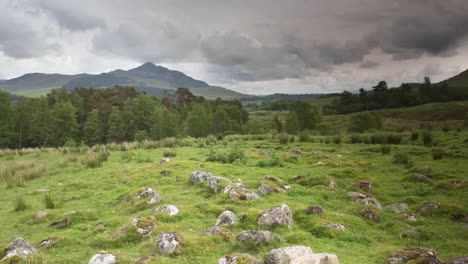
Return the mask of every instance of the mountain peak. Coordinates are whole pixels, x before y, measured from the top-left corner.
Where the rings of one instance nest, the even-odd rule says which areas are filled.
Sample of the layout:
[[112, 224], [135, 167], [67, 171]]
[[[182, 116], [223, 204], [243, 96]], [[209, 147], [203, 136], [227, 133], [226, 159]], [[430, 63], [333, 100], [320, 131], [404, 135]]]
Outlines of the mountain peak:
[[154, 69], [161, 68], [161, 66], [158, 66], [151, 62], [147, 62], [134, 69], [135, 70], [149, 70]]

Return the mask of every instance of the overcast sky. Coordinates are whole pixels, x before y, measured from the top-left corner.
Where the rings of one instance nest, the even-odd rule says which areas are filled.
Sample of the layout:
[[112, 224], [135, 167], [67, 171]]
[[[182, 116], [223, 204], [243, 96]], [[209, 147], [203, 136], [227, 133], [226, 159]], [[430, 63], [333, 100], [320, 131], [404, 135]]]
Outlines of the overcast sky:
[[247, 93], [262, 94], [279, 92], [288, 93], [320, 93], [367, 88], [384, 79], [391, 85], [398, 85], [402, 82], [422, 81], [424, 76], [430, 76], [433, 81], [440, 81], [468, 68], [468, 0], [238, 0], [234, 1], [222, 0], [125, 0], [0, 0], [0, 79], [8, 79], [32, 72], [61, 73], [98, 73], [119, 69], [130, 69], [148, 61], [180, 71], [209, 83]]

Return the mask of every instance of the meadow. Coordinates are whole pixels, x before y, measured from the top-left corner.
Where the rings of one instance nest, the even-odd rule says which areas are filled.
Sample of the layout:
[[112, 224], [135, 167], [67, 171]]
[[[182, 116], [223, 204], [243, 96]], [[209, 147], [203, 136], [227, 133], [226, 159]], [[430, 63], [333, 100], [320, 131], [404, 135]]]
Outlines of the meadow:
[[[187, 138], [115, 144], [105, 146], [46, 149], [2, 150], [0, 160], [0, 247], [4, 247], [17, 237], [22, 237], [38, 250], [37, 263], [87, 263], [92, 256], [100, 252], [110, 252], [122, 263], [170, 263], [217, 263], [218, 258], [231, 253], [248, 253], [261, 260], [269, 250], [283, 246], [302, 245], [310, 246], [314, 251], [336, 254], [342, 263], [386, 263], [388, 256], [401, 248], [414, 246], [434, 249], [442, 260], [468, 253], [468, 235], [467, 224], [453, 221], [454, 215], [466, 215], [468, 200], [468, 131], [451, 131], [432, 130], [432, 147], [425, 147], [422, 134], [416, 140], [410, 132], [392, 133], [401, 139], [397, 142], [378, 141], [375, 134], [328, 136], [289, 137], [282, 145], [277, 134], [227, 136], [223, 138]], [[281, 179], [281, 184], [289, 184], [291, 189], [262, 196], [259, 200], [233, 201], [223, 192], [213, 193], [205, 183], [189, 184], [189, 174], [195, 171], [204, 171], [241, 183], [254, 192], [260, 185], [260, 180], [267, 175]], [[235, 235], [244, 230], [267, 229], [256, 225], [257, 214], [280, 204], [287, 204], [293, 212], [293, 228], [283, 227], [269, 228], [281, 238], [265, 246], [247, 245], [236, 240]], [[372, 189], [367, 189], [385, 208], [377, 211], [380, 221], [365, 219], [361, 212], [369, 206], [350, 201], [348, 191], [366, 192], [354, 186], [360, 179], [372, 182]], [[181, 253], [170, 256], [160, 255], [155, 246], [155, 238], [160, 232], [180, 231], [184, 238]], [[228, 228], [235, 236], [201, 236], [200, 232], [214, 225], [218, 215], [227, 209], [235, 213], [238, 223]], [[155, 216], [156, 224], [150, 237], [140, 237], [132, 223], [133, 218], [139, 216]], [[157, 205], [147, 205], [136, 197], [142, 187], [151, 187], [161, 195], [162, 201]], [[151, 208], [166, 204], [175, 205], [181, 212], [174, 216], [151, 212]], [[397, 214], [385, 206], [403, 202], [409, 206], [409, 212]], [[305, 209], [311, 205], [319, 205], [324, 211], [323, 216], [306, 214]], [[51, 222], [63, 220], [68, 215], [71, 224], [63, 228], [48, 227]], [[430, 212], [420, 212], [420, 205], [426, 201], [432, 201], [438, 207]], [[422, 173], [431, 178], [426, 182], [418, 182], [411, 177], [415, 173]], [[54, 243], [43, 249], [37, 245], [46, 238], [54, 238]], [[333, 230], [324, 226], [330, 223], [342, 224], [346, 231]], [[160, 160], [165, 156], [170, 156], [171, 161], [161, 165]], [[38, 218], [36, 214], [42, 211], [48, 212], [46, 217]], [[409, 216], [415, 217], [417, 221], [410, 221]]]

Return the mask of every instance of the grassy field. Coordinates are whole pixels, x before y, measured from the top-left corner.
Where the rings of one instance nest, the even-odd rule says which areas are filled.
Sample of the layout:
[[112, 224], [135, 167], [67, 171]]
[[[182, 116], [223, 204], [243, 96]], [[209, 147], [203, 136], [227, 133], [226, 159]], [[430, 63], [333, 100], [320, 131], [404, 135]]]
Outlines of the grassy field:
[[60, 87], [56, 87], [52, 88], [48, 88], [30, 89], [11, 90], [6, 90], [9, 92], [15, 95], [20, 96], [24, 96], [33, 98], [37, 98], [43, 96], [45, 96], [53, 90], [58, 88]]
[[[73, 152], [60, 150], [24, 151], [19, 155], [4, 150], [0, 159], [0, 173], [3, 180], [0, 184], [0, 244], [5, 246], [18, 236], [22, 237], [38, 249], [39, 256], [46, 263], [86, 263], [97, 252], [106, 251], [116, 255], [121, 263], [132, 263], [140, 256], [151, 256], [149, 263], [215, 263], [223, 255], [236, 252], [250, 253], [262, 259], [266, 252], [277, 247], [293, 245], [308, 245], [316, 252], [336, 253], [342, 263], [385, 263], [389, 254], [405, 246], [419, 246], [433, 248], [442, 259], [465, 254], [468, 250], [468, 231], [465, 224], [452, 222], [449, 218], [452, 213], [468, 213], [468, 165], [466, 161], [468, 150], [468, 131], [458, 132], [433, 132], [437, 148], [445, 151], [444, 157], [438, 161], [432, 159], [432, 148], [424, 147], [420, 141], [411, 142], [408, 134], [403, 134], [402, 144], [391, 146], [390, 153], [382, 154], [380, 145], [349, 144], [349, 137], [343, 137], [342, 144], [325, 144], [325, 137], [313, 137], [314, 142], [296, 142], [282, 145], [270, 137], [231, 136], [207, 146], [204, 139], [179, 139], [173, 149], [177, 153], [168, 164], [159, 165], [159, 161], [167, 149], [148, 144], [143, 148], [121, 151], [119, 146], [108, 147], [111, 152], [109, 158], [100, 168], [85, 167], [86, 149]], [[225, 210], [233, 211], [241, 222], [229, 228], [234, 234], [247, 229], [261, 229], [256, 224], [256, 216], [263, 211], [283, 203], [289, 204], [294, 213], [293, 229], [277, 228], [271, 229], [282, 237], [279, 242], [260, 247], [244, 245], [234, 239], [226, 241], [219, 237], [200, 236], [200, 232], [214, 224], [218, 215]], [[241, 180], [248, 189], [255, 191], [259, 186], [259, 179], [266, 175], [275, 176], [292, 185], [290, 190], [265, 196], [256, 201], [232, 201], [223, 193], [213, 194], [205, 184], [189, 185], [189, 174], [197, 170], [207, 171], [236, 181]], [[405, 216], [386, 209], [380, 211], [381, 221], [376, 223], [363, 219], [359, 211], [366, 207], [347, 198], [355, 182], [363, 179], [373, 182], [371, 194], [385, 206], [396, 203], [406, 203], [418, 221], [410, 222]], [[134, 198], [141, 187], [150, 187], [158, 191], [162, 197], [161, 204], [174, 204], [181, 212], [173, 217], [151, 212], [152, 207]], [[155, 238], [160, 232], [180, 231], [185, 239], [181, 254], [174, 256], [159, 256], [155, 247]], [[155, 215], [157, 224], [151, 238], [140, 238], [132, 226], [133, 217]], [[230, 164], [206, 161], [211, 152], [220, 155], [236, 147], [244, 152], [245, 157]], [[414, 172], [421, 170], [431, 174], [433, 180], [428, 183], [417, 183], [408, 179]], [[429, 200], [437, 204], [439, 208], [431, 214], [417, 213], [421, 203]], [[16, 176], [32, 180], [15, 183], [20, 186], [6, 187], [7, 170], [13, 171]], [[71, 215], [71, 225], [61, 230], [48, 227], [51, 222], [64, 219], [66, 214]], [[305, 215], [304, 209], [311, 204], [320, 205], [324, 211], [324, 216]], [[398, 153], [408, 155], [412, 163], [412, 167], [394, 163], [394, 155]], [[40, 241], [50, 237], [58, 238], [53, 245], [45, 249], [37, 248]], [[327, 223], [338, 223], [347, 227], [345, 232], [335, 231], [323, 226]], [[51, 196], [56, 207], [46, 209], [45, 195]], [[19, 196], [25, 201], [26, 209], [16, 211]], [[38, 211], [48, 211], [48, 216], [39, 220], [34, 217]], [[409, 229], [416, 229], [418, 234], [414, 236], [406, 234]], [[301, 181], [293, 181], [294, 176], [306, 176]], [[300, 149], [302, 154], [292, 154], [292, 148]], [[336, 187], [329, 187], [330, 180], [336, 181]], [[262, 152], [271, 153], [272, 157], [262, 156]], [[164, 169], [170, 172], [165, 176], [161, 174]]]

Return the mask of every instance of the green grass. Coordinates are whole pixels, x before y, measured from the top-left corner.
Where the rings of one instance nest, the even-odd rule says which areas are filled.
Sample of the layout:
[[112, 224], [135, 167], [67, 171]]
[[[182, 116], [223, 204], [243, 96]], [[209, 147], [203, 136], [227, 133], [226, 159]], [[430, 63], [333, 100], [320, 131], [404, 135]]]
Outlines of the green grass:
[[59, 87], [54, 87], [50, 88], [46, 88], [30, 89], [24, 89], [6, 90], [9, 92], [15, 95], [36, 98], [43, 96], [45, 96], [49, 93], [54, 89], [61, 88]]
[[[86, 152], [65, 154], [60, 151], [31, 151], [19, 154], [0, 155], [0, 163], [7, 167], [15, 167], [18, 171], [27, 170], [26, 166], [44, 167], [48, 173], [25, 181], [21, 186], [7, 187], [6, 182], [0, 179], [0, 245], [8, 245], [16, 236], [21, 236], [36, 247], [41, 258], [48, 263], [86, 263], [95, 254], [104, 250], [116, 255], [121, 263], [133, 263], [137, 257], [157, 254], [150, 263], [215, 263], [223, 255], [240, 252], [252, 254], [260, 259], [272, 248], [294, 245], [308, 245], [316, 252], [335, 253], [340, 259], [340, 263], [384, 263], [389, 254], [403, 247], [418, 246], [434, 248], [442, 260], [468, 252], [468, 233], [463, 224], [453, 222], [448, 218], [452, 212], [468, 212], [468, 165], [466, 161], [468, 131], [454, 133], [434, 132], [434, 140], [446, 153], [443, 159], [433, 160], [431, 148], [423, 147], [421, 139], [415, 142], [409, 140], [409, 133], [403, 141], [408, 144], [392, 145], [391, 155], [380, 155], [380, 145], [349, 144], [345, 135], [341, 144], [322, 144], [316, 135], [314, 142], [295, 142], [280, 146], [278, 139], [250, 140], [246, 137], [234, 136], [213, 143], [215, 148], [230, 150], [236, 146], [245, 152], [245, 159], [230, 164], [206, 161], [211, 149], [199, 144], [202, 140], [184, 140], [185, 147], [174, 146], [177, 156], [160, 167], [159, 162], [167, 148], [142, 148], [125, 151], [113, 150], [100, 167], [88, 168], [85, 164]], [[264, 247], [248, 247], [234, 240], [225, 240], [220, 237], [202, 237], [199, 233], [214, 224], [218, 215], [225, 210], [232, 210], [239, 219], [242, 214], [244, 220], [229, 228], [235, 234], [247, 229], [261, 229], [256, 224], [256, 216], [263, 211], [283, 203], [289, 204], [294, 214], [293, 229], [277, 228], [271, 229], [282, 237], [278, 242]], [[206, 184], [190, 185], [187, 176], [194, 170], [202, 170], [237, 181], [237, 177], [251, 190], [256, 190], [260, 184], [258, 180], [268, 174], [291, 184], [290, 190], [265, 196], [256, 201], [231, 201], [224, 193], [212, 194]], [[370, 180], [373, 184], [372, 194], [384, 205], [403, 202], [408, 204], [412, 213], [416, 213], [417, 222], [407, 222], [405, 217], [386, 210], [381, 211], [379, 224], [361, 218], [362, 205], [350, 201], [346, 194], [360, 178]], [[180, 209], [179, 215], [172, 217], [151, 213], [151, 206], [136, 200], [136, 193], [143, 187], [151, 187], [160, 193], [163, 204], [173, 204]], [[181, 232], [186, 240], [179, 256], [159, 256], [154, 245], [158, 233], [171, 231]], [[156, 215], [156, 225], [151, 238], [140, 238], [132, 225], [133, 217]], [[431, 166], [432, 183], [417, 183], [408, 179], [414, 171], [426, 166]], [[441, 209], [432, 215], [421, 215], [417, 213], [418, 206], [427, 199], [437, 203]], [[51, 222], [63, 220], [70, 211], [76, 211], [71, 217], [71, 224], [68, 228], [54, 229], [47, 227]], [[393, 153], [406, 153], [414, 164], [411, 168], [393, 162]], [[303, 210], [312, 204], [320, 205], [324, 210], [324, 217], [306, 215]], [[49, 249], [38, 249], [38, 242], [49, 237], [59, 237]], [[327, 229], [322, 225], [329, 222], [343, 224], [346, 228], [346, 232], [338, 232]], [[422, 234], [417, 238], [404, 238], [405, 230], [415, 228]], [[276, 157], [281, 161], [282, 166], [259, 166], [262, 160], [267, 162]], [[297, 159], [290, 159], [289, 151], [292, 147], [303, 150]], [[28, 206], [19, 211], [14, 211], [19, 195]], [[46, 194], [60, 200], [51, 207], [45, 200]], [[50, 214], [44, 219], [35, 219], [34, 214], [45, 210]], [[333, 189], [328, 186], [329, 180], [336, 180], [337, 187]], [[298, 175], [305, 176], [302, 182], [291, 180]], [[263, 151], [271, 153], [273, 157], [259, 155]], [[170, 171], [165, 175], [160, 174], [162, 170]], [[463, 182], [456, 187], [452, 182]]]

